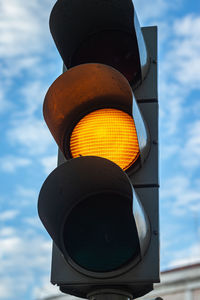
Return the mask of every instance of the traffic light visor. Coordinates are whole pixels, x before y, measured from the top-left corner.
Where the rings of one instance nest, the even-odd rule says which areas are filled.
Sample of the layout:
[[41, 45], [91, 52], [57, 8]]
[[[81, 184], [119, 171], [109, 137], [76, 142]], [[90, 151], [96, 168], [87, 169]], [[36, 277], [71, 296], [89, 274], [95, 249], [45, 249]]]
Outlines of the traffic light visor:
[[148, 219], [138, 197], [135, 192], [129, 179], [125, 172], [118, 166], [109, 160], [103, 158], [92, 156], [87, 156], [70, 160], [57, 167], [48, 177], [43, 185], [39, 195], [38, 208], [39, 215], [41, 220], [57, 246], [61, 251], [68, 262], [76, 269], [86, 274], [94, 275], [100, 278], [106, 272], [108, 277], [116, 273], [120, 273], [138, 263], [143, 256], [149, 245], [150, 229]]
[[71, 156], [74, 158], [81, 156], [97, 156], [109, 159], [117, 164], [124, 170], [128, 169], [137, 159], [139, 156], [139, 147], [136, 130], [133, 118], [128, 114], [118, 109], [106, 108], [93, 111], [82, 118], [73, 129], [70, 140], [70, 148]]
[[[121, 72], [134, 87], [141, 83], [148, 71], [149, 61], [147, 50], [142, 32], [132, 0], [122, 0], [124, 1], [114, 0], [105, 1], [99, 0], [60, 0], [55, 3], [50, 16], [50, 30], [58, 50], [67, 69], [86, 63], [99, 63], [109, 65]], [[77, 22], [82, 26], [77, 26]]]
[[[70, 148], [69, 143], [71, 134], [73, 129], [80, 121], [82, 119], [90, 113], [105, 108], [115, 108], [127, 112], [127, 115], [132, 115], [132, 110], [133, 96], [131, 88], [125, 77], [119, 72], [112, 67], [100, 64], [94, 64], [83, 64], [72, 68], [58, 77], [49, 89], [46, 95], [43, 108], [44, 116], [46, 122], [59, 147], [66, 157], [66, 158], [70, 158]], [[79, 156], [84, 154], [79, 153]]]
[[108, 159], [114, 162], [124, 170], [128, 170], [133, 165], [140, 160], [142, 163], [148, 152], [149, 146], [149, 141], [147, 129], [136, 101], [131, 88], [127, 80], [120, 72], [109, 66], [101, 64], [92, 64], [83, 64], [72, 68], [58, 77], [49, 89], [46, 95], [43, 108], [45, 120], [60, 149], [67, 159], [74, 158], [81, 156], [97, 156]]

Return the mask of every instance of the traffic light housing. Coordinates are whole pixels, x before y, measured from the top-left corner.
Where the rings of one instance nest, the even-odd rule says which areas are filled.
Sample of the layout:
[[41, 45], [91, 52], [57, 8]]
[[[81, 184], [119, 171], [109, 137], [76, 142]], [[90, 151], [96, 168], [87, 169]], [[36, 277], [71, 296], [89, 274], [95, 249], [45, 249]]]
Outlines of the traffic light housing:
[[89, 63], [80, 65], [72, 68], [56, 79], [47, 92], [44, 102], [43, 110], [45, 120], [60, 149], [63, 153], [66, 159], [74, 158], [79, 156], [92, 155], [107, 158], [114, 161], [123, 169], [129, 171], [129, 169], [143, 163], [149, 151], [149, 133], [131, 89], [131, 87], [125, 77], [115, 69], [109, 66], [100, 64]]
[[[122, 4], [117, 1], [85, 1], [85, 7], [77, 0], [73, 2], [59, 0], [51, 13], [50, 24], [56, 43], [68, 70], [59, 77], [48, 90], [44, 103], [44, 116], [48, 126], [60, 149], [57, 168], [49, 175], [41, 190], [38, 203], [39, 215], [43, 223], [53, 240], [52, 266], [51, 281], [59, 286], [61, 291], [84, 298], [91, 294], [103, 289], [121, 290], [133, 297], [139, 297], [152, 290], [154, 283], [159, 281], [159, 235], [158, 212], [158, 119], [157, 76], [157, 31], [155, 27], [144, 28], [141, 30], [136, 21], [137, 17], [131, 1], [124, 1], [123, 19], [119, 14]], [[126, 79], [118, 72], [122, 70], [115, 65], [118, 70], [114, 69], [107, 56], [105, 61], [101, 61], [97, 52], [96, 61], [89, 50], [81, 65], [73, 66], [67, 62], [72, 60], [73, 51], [80, 54], [81, 45], [91, 34], [91, 23], [98, 29], [94, 34], [95, 38], [108, 30], [111, 35], [116, 29], [126, 36], [127, 32], [137, 50], [135, 58], [139, 66], [138, 71], [139, 80], [132, 80], [138, 76], [129, 76], [124, 72]], [[111, 155], [117, 147], [117, 156], [126, 156], [119, 146], [112, 147], [119, 137], [125, 136], [125, 150], [129, 140], [126, 136], [128, 126], [122, 117], [122, 125], [113, 127], [109, 134], [115, 131], [114, 138], [106, 147], [104, 143], [93, 149], [94, 134], [102, 126], [101, 133], [107, 127], [105, 119], [118, 116], [119, 112], [126, 116], [125, 120], [131, 119], [131, 134], [136, 133], [136, 139], [131, 140], [134, 147], [130, 147], [131, 157], [124, 165]], [[76, 28], [71, 47], [69, 44], [75, 24], [72, 17], [75, 12], [80, 20], [84, 19], [83, 28]], [[86, 135], [88, 142], [84, 151], [80, 147], [76, 147], [76, 140]], [[88, 122], [89, 118], [90, 130], [73, 139], [73, 135], [77, 128], [87, 128]], [[115, 8], [111, 16], [111, 11], [106, 10], [105, 22], [101, 21], [106, 5]], [[133, 160], [133, 148], [140, 150]], [[107, 48], [101, 37], [98, 45]], [[77, 148], [77, 154], [73, 154], [71, 144]], [[124, 41], [117, 34], [117, 42]], [[142, 58], [146, 57], [146, 64], [142, 64]], [[93, 49], [94, 43], [89, 43], [89, 48]], [[94, 113], [99, 121], [94, 123]], [[95, 152], [104, 147], [106, 151]], [[99, 5], [103, 8], [98, 15]], [[130, 21], [130, 13], [135, 23]], [[125, 132], [120, 128], [125, 127]], [[66, 17], [67, 10], [69, 18]]]
[[[130, 268], [130, 265], [135, 265], [142, 259], [148, 247], [150, 236], [150, 227], [148, 218], [138, 197], [134, 190], [130, 181], [125, 172], [118, 166], [109, 160], [98, 157], [91, 156], [85, 156], [70, 160], [62, 164], [51, 173], [43, 185], [40, 193], [39, 202], [39, 214], [42, 221], [54, 241], [70, 265], [85, 275], [97, 277], [111, 277], [118, 273], [122, 269], [126, 270]], [[78, 179], [76, 174], [80, 174]], [[113, 207], [115, 211], [113, 214]]]
[[50, 17], [50, 29], [56, 45], [66, 67], [70, 68], [77, 65], [85, 63], [101, 63], [110, 65], [118, 70], [135, 86], [141, 83], [146, 76], [149, 65], [149, 58], [143, 36], [133, 4], [131, 0], [127, 0], [119, 1], [120, 0], [98, 1], [88, 0], [83, 2], [82, 0], [58, 0], [53, 7]]

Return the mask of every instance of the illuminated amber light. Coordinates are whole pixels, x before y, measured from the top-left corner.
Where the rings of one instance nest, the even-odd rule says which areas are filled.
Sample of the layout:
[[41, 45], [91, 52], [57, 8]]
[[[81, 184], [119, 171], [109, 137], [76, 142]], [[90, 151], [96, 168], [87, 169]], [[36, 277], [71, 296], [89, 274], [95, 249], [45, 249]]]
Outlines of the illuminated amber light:
[[109, 159], [125, 170], [129, 168], [137, 159], [139, 155], [139, 147], [136, 130], [133, 118], [123, 111], [115, 109], [100, 109], [90, 113], [82, 118], [73, 129], [70, 140], [70, 149], [72, 157], [75, 158], [81, 156], [97, 156]]

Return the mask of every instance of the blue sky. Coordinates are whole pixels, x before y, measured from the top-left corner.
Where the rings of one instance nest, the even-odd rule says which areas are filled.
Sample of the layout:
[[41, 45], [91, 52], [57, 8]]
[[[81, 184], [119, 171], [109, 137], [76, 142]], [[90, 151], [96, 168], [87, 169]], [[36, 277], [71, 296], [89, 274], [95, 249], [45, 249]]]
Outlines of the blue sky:
[[[31, 300], [56, 293], [56, 289], [49, 284], [51, 241], [40, 222], [37, 213], [37, 199], [40, 188], [45, 178], [56, 165], [57, 148], [43, 120], [42, 113], [42, 107], [44, 96], [48, 88], [61, 72], [62, 63], [48, 29], [48, 20], [50, 12], [55, 0], [32, 1], [18, 0], [1, 1], [0, 1], [0, 129], [0, 237], [0, 299], [21, 300]], [[160, 184], [161, 264], [162, 270], [200, 261], [200, 76], [200, 1], [176, 0], [172, 1], [164, 0], [134, 0], [135, 5], [142, 26], [159, 25], [159, 90], [160, 112]]]

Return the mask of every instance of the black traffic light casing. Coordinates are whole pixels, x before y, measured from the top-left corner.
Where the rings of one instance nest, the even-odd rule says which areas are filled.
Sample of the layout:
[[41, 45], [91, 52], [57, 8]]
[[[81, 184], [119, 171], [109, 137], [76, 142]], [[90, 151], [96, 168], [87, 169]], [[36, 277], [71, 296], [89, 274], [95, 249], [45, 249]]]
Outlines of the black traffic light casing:
[[99, 1], [89, 0], [85, 1], [79, 0], [58, 0], [53, 7], [50, 17], [50, 29], [56, 45], [59, 52], [67, 69], [83, 63], [101, 63], [112, 66], [118, 70], [131, 82], [136, 86], [142, 82], [147, 72], [149, 64], [149, 59], [145, 44], [138, 20], [132, 0], [103, 0]]
[[[131, 293], [133, 297], [138, 297], [143, 295], [152, 290], [154, 282], [159, 282], [159, 242], [158, 197], [158, 189], [159, 185], [158, 178], [158, 107], [157, 84], [157, 27], [148, 27], [142, 29], [151, 61], [149, 71], [144, 81], [134, 92], [135, 96], [144, 119], [149, 130], [150, 138], [150, 150], [146, 160], [138, 170], [128, 175], [148, 217], [150, 225], [151, 236], [149, 246], [144, 256], [140, 262], [124, 271], [124, 270], [117, 272], [112, 276], [105, 275], [100, 278], [97, 276], [89, 274], [87, 275], [73, 267], [64, 257], [59, 248], [53, 242], [51, 282], [58, 285], [62, 292], [86, 298], [89, 293], [96, 290], [106, 288], [120, 289]], [[66, 160], [60, 151], [59, 156], [58, 164], [61, 164]], [[115, 209], [113, 206], [113, 214]]]
[[[149, 244], [150, 234], [150, 226], [148, 218], [138, 197], [134, 190], [130, 181], [126, 173], [117, 165], [109, 160], [100, 157], [90, 156], [84, 156], [64, 162], [50, 174], [42, 187], [39, 198], [39, 215], [44, 225], [52, 238], [64, 256], [66, 261], [79, 272], [87, 276], [102, 279], [116, 276], [126, 271], [137, 264], [142, 259], [145, 254]], [[113, 207], [115, 211], [113, 214]]]
[[[51, 282], [58, 285], [64, 293], [86, 298], [100, 290], [120, 290], [134, 298], [142, 296], [152, 290], [154, 282], [159, 282], [159, 267], [158, 176], [158, 106], [157, 83], [157, 27], [140, 28], [132, 0], [57, 0], [50, 15], [50, 27], [53, 38], [65, 64], [64, 73], [50, 87], [44, 100], [44, 116], [47, 124], [59, 147], [58, 167], [49, 175], [40, 192], [38, 204], [39, 216], [53, 240]], [[78, 157], [72, 155], [71, 148], [67, 151], [75, 125], [92, 112], [104, 109], [116, 109], [127, 114], [129, 119], [134, 123], [137, 143], [131, 147], [138, 150], [136, 160], [122, 169], [109, 160], [100, 157], [88, 156], [79, 150]], [[88, 139], [93, 140], [90, 135]]]

